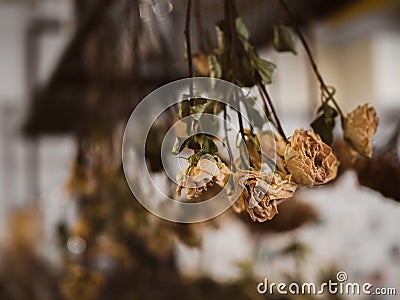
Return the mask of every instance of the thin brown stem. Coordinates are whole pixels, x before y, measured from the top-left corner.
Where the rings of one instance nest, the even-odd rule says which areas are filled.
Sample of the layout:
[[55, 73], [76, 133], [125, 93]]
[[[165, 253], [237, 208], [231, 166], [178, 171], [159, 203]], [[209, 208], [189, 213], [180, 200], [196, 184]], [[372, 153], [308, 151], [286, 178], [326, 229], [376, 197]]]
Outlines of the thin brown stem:
[[[224, 123], [224, 127], [226, 143], [227, 151], [228, 149], [229, 159], [231, 159], [232, 157], [232, 161], [231, 166], [234, 173], [236, 171], [236, 167], [233, 161], [233, 154], [232, 149], [231, 149], [229, 141], [227, 123], [229, 123], [225, 121]], [[225, 104], [223, 108], [224, 118], [224, 120], [227, 120], [228, 117], [227, 112], [227, 105]]]
[[192, 0], [188, 0], [187, 5], [186, 13], [185, 32], [184, 30], [185, 37], [186, 49], [188, 64], [188, 68], [190, 77], [194, 77], [193, 66], [193, 61], [191, 45], [190, 30], [191, 18], [191, 14]]
[[[225, 41], [228, 41], [230, 46], [230, 57], [232, 66], [232, 70], [231, 79], [234, 84], [237, 84], [237, 70], [236, 49], [237, 37], [235, 24], [235, 20], [237, 13], [236, 11], [235, 0], [225, 0], [225, 28], [224, 32], [225, 36]], [[245, 136], [243, 122], [243, 118], [241, 112], [240, 106], [240, 102], [238, 99], [237, 91], [235, 89], [234, 94], [234, 103], [237, 104], [237, 114], [239, 122], [239, 127], [241, 136], [245, 144]], [[225, 44], [228, 45], [228, 43]]]
[[275, 120], [276, 125], [278, 132], [282, 137], [286, 142], [287, 140], [287, 138], [285, 134], [282, 126], [280, 121], [278, 117], [271, 98], [268, 93], [265, 87], [261, 82], [259, 79], [258, 87], [261, 92], [261, 95], [264, 95], [268, 103], [273, 116]]
[[199, 37], [199, 43], [200, 41], [199, 47], [201, 51], [206, 51], [203, 36], [204, 38], [204, 30], [202, 21], [201, 6], [201, 1], [203, 0], [195, 0], [194, 5], [194, 14], [196, 23], [197, 33]]
[[334, 105], [339, 113], [342, 120], [344, 119], [344, 115], [334, 97], [334, 93], [331, 92], [325, 82], [319, 70], [315, 60], [313, 56], [312, 52], [304, 35], [297, 25], [295, 24], [294, 20], [295, 20], [294, 16], [290, 10], [285, 0], [279, 0], [282, 7], [293, 24], [294, 29], [300, 40], [306, 52], [310, 62], [312, 69], [318, 80], [320, 84], [321, 89], [326, 93], [327, 93], [328, 97], [327, 101], [331, 100]]

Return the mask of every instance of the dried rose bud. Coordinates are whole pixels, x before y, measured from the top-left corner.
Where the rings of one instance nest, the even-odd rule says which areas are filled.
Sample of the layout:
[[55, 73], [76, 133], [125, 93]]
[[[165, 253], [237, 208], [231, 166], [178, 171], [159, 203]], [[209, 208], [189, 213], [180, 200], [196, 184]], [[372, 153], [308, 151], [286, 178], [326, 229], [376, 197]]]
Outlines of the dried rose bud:
[[237, 188], [243, 189], [241, 194], [236, 202], [233, 206], [236, 212], [247, 211], [253, 221], [264, 222], [273, 218], [278, 212], [278, 205], [283, 201], [291, 198], [297, 187], [295, 184], [290, 183], [289, 179], [282, 179], [278, 174], [270, 173], [265, 173], [240, 170], [235, 173], [235, 183], [237, 184]]
[[178, 196], [182, 196], [180, 195], [183, 188], [185, 190], [187, 199], [200, 196], [203, 191], [208, 189], [206, 188], [215, 184], [219, 185], [219, 186], [223, 188], [230, 174], [230, 171], [225, 164], [221, 162], [217, 162], [211, 155], [205, 155], [208, 157], [199, 159], [196, 166], [190, 166], [184, 170], [178, 173], [176, 178], [179, 184], [176, 190]]
[[363, 106], [359, 106], [345, 117], [343, 123], [344, 137], [351, 147], [360, 154], [366, 157], [372, 158], [372, 146], [371, 142], [374, 135], [376, 131], [379, 121], [375, 108], [368, 104], [364, 104]]
[[300, 186], [307, 186], [320, 185], [328, 182], [336, 177], [339, 163], [331, 148], [321, 140], [320, 136], [312, 131], [302, 130], [296, 130], [293, 135], [289, 139], [284, 153], [285, 167], [287, 171], [291, 174], [293, 182], [294, 182]]

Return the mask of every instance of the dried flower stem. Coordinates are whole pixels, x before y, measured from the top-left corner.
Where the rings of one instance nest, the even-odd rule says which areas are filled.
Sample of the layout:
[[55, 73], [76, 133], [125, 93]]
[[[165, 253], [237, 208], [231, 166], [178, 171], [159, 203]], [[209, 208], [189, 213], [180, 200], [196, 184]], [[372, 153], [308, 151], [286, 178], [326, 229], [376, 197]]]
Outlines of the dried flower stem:
[[[186, 15], [185, 29], [184, 31], [185, 37], [186, 49], [188, 65], [189, 75], [190, 77], [194, 77], [193, 66], [193, 59], [191, 47], [190, 29], [191, 17], [191, 13], [192, 1], [188, 0], [187, 4]], [[193, 83], [191, 83], [190, 88], [190, 97], [193, 97]]]
[[327, 101], [331, 100], [338, 112], [342, 120], [344, 119], [344, 115], [338, 104], [334, 98], [334, 93], [330, 91], [323, 78], [313, 57], [312, 52], [304, 35], [294, 21], [295, 19], [287, 4], [284, 0], [279, 0], [282, 7], [293, 24], [294, 29], [300, 40], [306, 52], [310, 62], [312, 69], [318, 80], [320, 84], [321, 89], [326, 93], [327, 93], [328, 97]]
[[282, 126], [280, 121], [278, 117], [271, 98], [268, 93], [265, 87], [262, 83], [259, 77], [258, 83], [257, 85], [261, 95], [264, 102], [264, 106], [267, 107], [266, 102], [268, 102], [270, 109], [275, 120], [275, 125], [278, 131], [278, 132], [285, 141], [287, 141], [287, 138], [285, 134]]
[[[230, 57], [232, 65], [232, 81], [235, 85], [237, 82], [237, 68], [236, 53], [237, 33], [236, 35], [235, 19], [237, 15], [235, 3], [235, 0], [225, 0], [224, 4], [225, 12], [225, 28], [224, 32], [225, 36], [225, 45], [230, 44]], [[235, 89], [234, 94], [234, 101], [237, 105], [237, 116], [238, 116], [240, 132], [243, 142], [245, 142], [245, 138], [242, 114], [241, 116], [240, 102], [238, 99], [237, 91]]]
[[[224, 129], [226, 141], [226, 145], [228, 150], [229, 158], [233, 157], [233, 153], [231, 148], [230, 146], [228, 134], [227, 122], [224, 122]], [[228, 105], [224, 104], [223, 111], [224, 115], [224, 119], [226, 120], [228, 119], [227, 110], [227, 106]], [[236, 167], [234, 163], [232, 161], [231, 166], [234, 173], [236, 171]]]
[[194, 77], [193, 68], [192, 54], [191, 47], [190, 28], [191, 18], [191, 11], [192, 1], [188, 0], [187, 5], [186, 13], [185, 32], [184, 30], [185, 37], [187, 56], [188, 64], [188, 68], [190, 77]]

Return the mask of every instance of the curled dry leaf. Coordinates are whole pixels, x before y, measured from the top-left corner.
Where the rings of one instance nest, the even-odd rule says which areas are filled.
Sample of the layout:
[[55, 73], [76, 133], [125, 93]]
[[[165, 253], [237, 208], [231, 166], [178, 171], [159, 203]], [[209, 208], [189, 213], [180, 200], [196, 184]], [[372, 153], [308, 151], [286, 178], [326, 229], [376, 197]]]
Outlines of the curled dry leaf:
[[371, 158], [372, 156], [372, 146], [371, 142], [374, 135], [376, 131], [379, 121], [375, 108], [368, 104], [364, 104], [363, 106], [359, 106], [354, 110], [347, 115], [344, 119], [343, 125], [344, 137], [351, 147], [358, 153], [363, 156]]
[[291, 174], [293, 181], [300, 186], [309, 186], [325, 184], [336, 177], [339, 163], [333, 152], [331, 147], [326, 144], [321, 140], [320, 136], [312, 131], [302, 130], [296, 130], [293, 135], [289, 139], [284, 153], [285, 169]]
[[284, 179], [277, 174], [256, 172], [252, 171], [238, 170], [234, 175], [235, 183], [237, 189], [243, 189], [241, 194], [233, 207], [236, 212], [247, 211], [253, 221], [264, 222], [273, 218], [278, 212], [278, 205], [284, 201], [291, 198], [297, 187], [296, 185], [291, 183], [289, 178]]
[[200, 196], [202, 192], [210, 186], [216, 184], [223, 188], [231, 172], [225, 164], [221, 162], [217, 162], [211, 155], [204, 155], [208, 157], [199, 159], [195, 166], [190, 166], [185, 169], [177, 174], [177, 180], [179, 185], [176, 190], [178, 196], [181, 196], [182, 189], [184, 189], [186, 194], [187, 199]]

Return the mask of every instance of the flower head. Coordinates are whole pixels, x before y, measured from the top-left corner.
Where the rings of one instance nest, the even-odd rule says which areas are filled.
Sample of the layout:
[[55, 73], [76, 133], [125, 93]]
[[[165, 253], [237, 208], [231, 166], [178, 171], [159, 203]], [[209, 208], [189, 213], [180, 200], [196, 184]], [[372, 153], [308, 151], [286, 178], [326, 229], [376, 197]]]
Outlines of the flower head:
[[371, 158], [372, 156], [372, 146], [371, 142], [374, 135], [376, 131], [379, 121], [375, 108], [368, 104], [363, 105], [358, 107], [347, 115], [344, 119], [343, 125], [344, 135], [345, 139], [354, 150], [363, 156]]
[[321, 140], [320, 136], [312, 131], [302, 130], [296, 130], [293, 135], [289, 139], [284, 154], [285, 168], [291, 175], [294, 182], [300, 186], [310, 186], [324, 184], [336, 177], [339, 163], [333, 152], [331, 147], [326, 144]]
[[184, 189], [186, 193], [187, 198], [189, 199], [200, 196], [203, 190], [207, 190], [207, 187], [212, 186], [216, 184], [223, 188], [230, 174], [230, 170], [225, 164], [221, 162], [216, 160], [213, 156], [209, 155], [205, 155], [198, 160], [196, 166], [190, 166], [185, 169], [177, 174], [178, 186], [176, 190], [178, 196], [181, 196], [182, 189]]
[[240, 170], [235, 173], [235, 181], [237, 184], [237, 188], [243, 189], [241, 194], [236, 202], [234, 206], [235, 211], [238, 212], [247, 211], [253, 221], [264, 222], [273, 218], [278, 212], [278, 205], [282, 202], [291, 198], [297, 187], [297, 186], [291, 183], [289, 179], [282, 179], [278, 174], [268, 173], [269, 174], [257, 172]]

